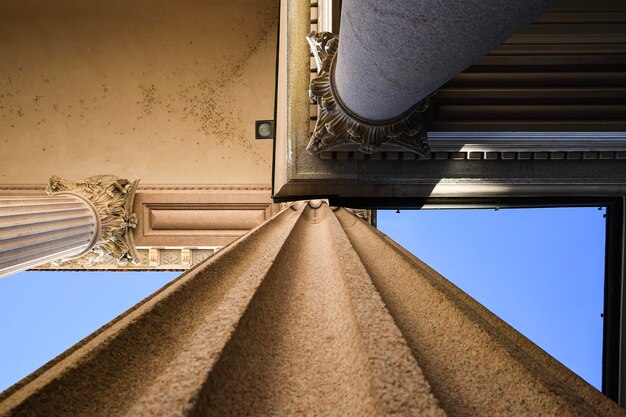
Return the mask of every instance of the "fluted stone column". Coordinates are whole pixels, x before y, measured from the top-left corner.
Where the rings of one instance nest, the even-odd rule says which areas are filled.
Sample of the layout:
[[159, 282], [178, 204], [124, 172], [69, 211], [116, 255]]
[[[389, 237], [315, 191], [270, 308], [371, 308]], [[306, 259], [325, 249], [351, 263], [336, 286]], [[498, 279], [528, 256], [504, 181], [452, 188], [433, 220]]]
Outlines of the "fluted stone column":
[[99, 235], [99, 219], [94, 206], [85, 199], [78, 196], [66, 193], [47, 197], [0, 197], [0, 277], [4, 276], [62, 258], [68, 258], [82, 255], [89, 251], [96, 243]]
[[130, 231], [136, 224], [136, 217], [132, 212], [133, 199], [138, 180], [128, 180], [110, 176], [95, 176], [79, 182], [72, 182], [56, 177], [51, 178], [47, 190], [48, 196], [0, 196], [0, 277], [50, 262], [67, 260], [90, 253], [96, 262], [104, 256], [113, 257], [122, 263], [138, 259]]
[[0, 395], [0, 416], [133, 416], [238, 416], [511, 416], [626, 416], [625, 411], [427, 266], [353, 214], [318, 201], [294, 204], [208, 259]]
[[377, 151], [384, 143], [393, 142], [399, 147], [421, 154], [429, 152], [423, 142], [426, 137], [420, 114], [429, 106], [429, 95], [503, 41], [524, 27], [554, 4], [556, 0], [483, 0], [479, 1], [461, 0], [446, 1], [434, 0], [343, 0], [339, 44], [332, 34], [313, 34], [309, 41], [316, 56], [321, 77], [312, 83], [311, 94], [321, 107], [316, 129], [308, 149], [315, 153], [342, 142], [358, 142], [363, 152], [370, 153]]

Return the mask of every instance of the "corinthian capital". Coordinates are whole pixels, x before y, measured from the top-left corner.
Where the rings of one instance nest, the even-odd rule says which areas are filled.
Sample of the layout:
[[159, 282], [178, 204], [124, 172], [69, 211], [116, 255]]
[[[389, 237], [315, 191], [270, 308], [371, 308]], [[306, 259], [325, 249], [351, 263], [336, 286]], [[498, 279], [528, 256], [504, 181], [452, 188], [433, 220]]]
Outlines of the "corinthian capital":
[[312, 80], [310, 87], [310, 96], [312, 101], [318, 104], [318, 116], [315, 128], [306, 150], [312, 154], [335, 149], [347, 144], [352, 145], [356, 144], [361, 152], [369, 154], [381, 151], [384, 144], [391, 145], [395, 148], [416, 153], [422, 156], [427, 156], [430, 151], [425, 141], [427, 137], [422, 118], [422, 114], [428, 107], [430, 103], [430, 96], [426, 97], [406, 112], [398, 117], [391, 120], [377, 121], [364, 119], [353, 113], [341, 100], [335, 87], [334, 72], [336, 61], [339, 40], [337, 35], [327, 32], [311, 32], [307, 37], [311, 50], [314, 55], [317, 67], [318, 77]]
[[139, 258], [133, 241], [132, 230], [137, 224], [137, 217], [132, 211], [134, 196], [140, 179], [123, 179], [110, 175], [91, 176], [83, 181], [75, 182], [63, 179], [57, 176], [52, 176], [46, 189], [47, 194], [69, 193], [80, 196], [91, 204], [99, 217], [99, 228], [97, 241], [91, 250], [92, 256], [89, 260], [95, 263], [102, 261], [106, 257], [112, 257], [121, 263], [132, 262], [137, 262]]

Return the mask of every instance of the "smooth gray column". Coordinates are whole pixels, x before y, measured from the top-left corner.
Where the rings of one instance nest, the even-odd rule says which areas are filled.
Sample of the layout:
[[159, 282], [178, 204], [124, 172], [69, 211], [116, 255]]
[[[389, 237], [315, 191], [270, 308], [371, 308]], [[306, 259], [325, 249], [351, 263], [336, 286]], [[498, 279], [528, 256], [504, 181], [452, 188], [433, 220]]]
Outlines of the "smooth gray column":
[[521, 29], [553, 5], [556, 0], [384, 0], [344, 0], [342, 6], [340, 38], [335, 75], [336, 88], [341, 99], [348, 109], [362, 118], [370, 120], [387, 120], [396, 118], [462, 71], [503, 41]]

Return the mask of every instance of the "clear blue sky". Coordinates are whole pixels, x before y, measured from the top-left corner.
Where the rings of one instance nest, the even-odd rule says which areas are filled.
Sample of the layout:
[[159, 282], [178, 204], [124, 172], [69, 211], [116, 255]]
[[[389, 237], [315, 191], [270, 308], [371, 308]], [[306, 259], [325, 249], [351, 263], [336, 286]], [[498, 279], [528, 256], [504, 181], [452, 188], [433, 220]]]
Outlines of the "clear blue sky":
[[[601, 382], [601, 367], [604, 237], [605, 221], [597, 208], [576, 209], [435, 211], [380, 211], [378, 225], [381, 230], [415, 254], [536, 343], [598, 388]], [[155, 272], [98, 273], [94, 272], [23, 272], [0, 280], [0, 391], [5, 389], [159, 288], [179, 273]]]
[[391, 211], [378, 211], [378, 228], [403, 246], [597, 388], [601, 389], [602, 331], [603, 292], [604, 282], [605, 209], [591, 208], [552, 208], [546, 209], [468, 210], [447, 210]]
[[0, 391], [4, 390], [135, 304], [180, 274], [176, 272], [33, 272], [27, 271], [0, 279]]

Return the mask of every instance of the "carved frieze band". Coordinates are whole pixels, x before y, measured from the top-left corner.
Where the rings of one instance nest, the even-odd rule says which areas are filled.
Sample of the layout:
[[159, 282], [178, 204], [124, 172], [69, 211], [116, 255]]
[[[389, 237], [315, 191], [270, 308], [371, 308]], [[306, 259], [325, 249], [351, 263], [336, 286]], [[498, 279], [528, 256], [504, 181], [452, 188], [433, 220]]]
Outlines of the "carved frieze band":
[[428, 157], [417, 156], [413, 153], [407, 152], [386, 151], [368, 155], [341, 149], [321, 153], [319, 158], [343, 160], [353, 159], [388, 160], [466, 160], [470, 161], [493, 160], [596, 160], [626, 159], [626, 133], [622, 132], [429, 132], [429, 145], [431, 153]]
[[206, 259], [214, 255], [222, 247], [200, 248], [177, 248], [173, 247], [161, 248], [153, 248], [139, 247], [136, 250], [138, 256], [136, 262], [132, 263], [128, 262], [120, 262], [112, 256], [108, 255], [104, 256], [97, 260], [88, 254], [83, 256], [62, 262], [49, 263], [35, 268], [35, 270], [133, 270], [139, 271], [154, 270], [178, 270], [182, 271], [190, 268], [200, 263]]
[[[135, 248], [131, 230], [137, 226], [137, 216], [132, 212], [133, 202], [139, 179], [121, 179], [111, 175], [92, 176], [80, 182], [69, 181], [56, 176], [51, 177], [46, 190], [46, 194], [71, 193], [80, 196], [92, 204], [100, 219], [100, 227], [98, 240], [86, 256], [90, 263], [101, 263], [106, 259], [110, 258], [123, 265], [129, 263], [135, 263], [139, 261], [139, 256]], [[60, 260], [58, 264], [69, 262], [66, 260]]]
[[422, 118], [422, 113], [428, 108], [431, 97], [427, 97], [401, 116], [393, 120], [385, 121], [371, 121], [365, 120], [352, 113], [342, 102], [335, 89], [333, 76], [339, 41], [337, 35], [327, 32], [313, 32], [306, 36], [314, 56], [317, 67], [318, 76], [311, 81], [310, 88], [310, 97], [313, 103], [317, 103], [318, 110], [317, 121], [307, 148], [312, 155], [330, 151], [348, 144], [357, 145], [360, 152], [371, 154], [384, 150], [383, 145], [392, 145], [396, 149], [412, 152], [422, 156], [428, 156], [430, 151], [426, 142], [427, 135]]

